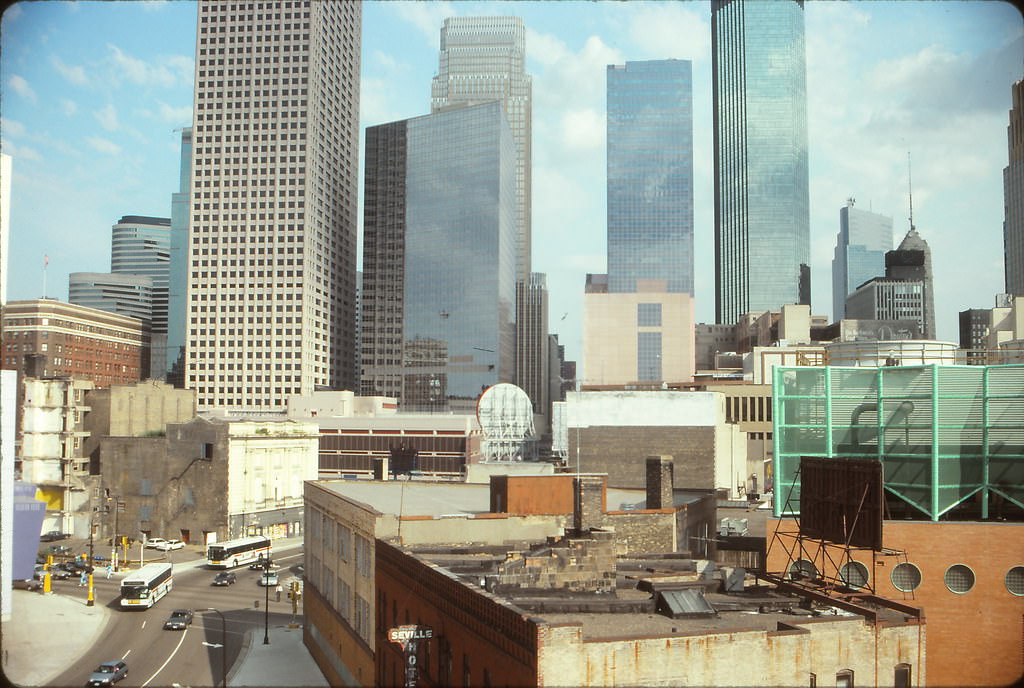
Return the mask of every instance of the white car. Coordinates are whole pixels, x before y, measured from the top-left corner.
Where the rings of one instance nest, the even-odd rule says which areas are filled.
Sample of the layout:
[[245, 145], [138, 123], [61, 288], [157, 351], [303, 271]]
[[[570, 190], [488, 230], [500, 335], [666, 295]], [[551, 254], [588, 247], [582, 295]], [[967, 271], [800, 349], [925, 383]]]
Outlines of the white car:
[[272, 570], [262, 572], [258, 584], [263, 586], [270, 587], [277, 586], [279, 583], [279, 576], [277, 571]]
[[160, 545], [167, 542], [164, 538], [158, 537], [151, 537], [146, 540], [145, 545], [146, 548], [159, 549]]
[[186, 544], [179, 540], [166, 540], [157, 544], [156, 549], [160, 551], [169, 551], [183, 548]]

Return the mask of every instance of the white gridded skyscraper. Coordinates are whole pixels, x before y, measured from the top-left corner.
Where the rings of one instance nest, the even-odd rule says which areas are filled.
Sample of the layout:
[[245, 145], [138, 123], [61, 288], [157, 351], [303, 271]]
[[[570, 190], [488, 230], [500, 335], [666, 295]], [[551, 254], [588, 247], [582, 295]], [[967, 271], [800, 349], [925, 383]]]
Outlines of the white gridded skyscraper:
[[438, 73], [432, 81], [432, 112], [496, 100], [502, 103], [510, 125], [516, 150], [517, 242], [517, 280], [529, 280], [531, 269], [531, 218], [532, 78], [525, 73], [525, 28], [521, 18], [508, 16], [486, 16], [482, 17], [454, 17], [446, 19], [440, 33], [440, 51]]
[[320, 387], [352, 390], [355, 379], [355, 317], [361, 3], [286, 0], [260, 3], [199, 2], [198, 10], [189, 237], [185, 386], [197, 389], [199, 406], [267, 410], [284, 406], [288, 395], [307, 394]]

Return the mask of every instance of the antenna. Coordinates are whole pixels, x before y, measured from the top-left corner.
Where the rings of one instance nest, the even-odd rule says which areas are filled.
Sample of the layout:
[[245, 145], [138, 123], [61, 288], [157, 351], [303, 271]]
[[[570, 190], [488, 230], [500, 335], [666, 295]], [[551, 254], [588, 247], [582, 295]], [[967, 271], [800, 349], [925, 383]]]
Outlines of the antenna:
[[913, 221], [912, 185], [911, 153], [908, 151], [907, 158], [908, 156], [908, 181], [909, 203], [909, 219], [911, 232], [915, 229]]

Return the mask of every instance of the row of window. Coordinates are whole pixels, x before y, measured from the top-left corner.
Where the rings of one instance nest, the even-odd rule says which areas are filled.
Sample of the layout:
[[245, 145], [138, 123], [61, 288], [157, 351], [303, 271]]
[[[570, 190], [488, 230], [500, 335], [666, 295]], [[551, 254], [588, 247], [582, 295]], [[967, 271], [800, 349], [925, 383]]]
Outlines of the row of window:
[[[973, 589], [976, 583], [975, 572], [966, 564], [953, 564], [946, 569], [943, 579], [947, 589], [956, 594], [964, 594]], [[923, 578], [921, 570], [914, 564], [904, 561], [893, 568], [890, 576], [893, 587], [902, 592], [912, 592], [920, 586]], [[870, 576], [867, 566], [858, 561], [850, 561], [839, 570], [839, 578], [846, 585], [852, 588], [859, 589], [866, 587]], [[1016, 566], [1009, 569], [1004, 577], [1004, 584], [1008, 592], [1019, 597], [1024, 595], [1024, 566]], [[820, 575], [815, 565], [809, 560], [799, 559], [790, 566], [789, 573], [791, 578], [817, 579]]]

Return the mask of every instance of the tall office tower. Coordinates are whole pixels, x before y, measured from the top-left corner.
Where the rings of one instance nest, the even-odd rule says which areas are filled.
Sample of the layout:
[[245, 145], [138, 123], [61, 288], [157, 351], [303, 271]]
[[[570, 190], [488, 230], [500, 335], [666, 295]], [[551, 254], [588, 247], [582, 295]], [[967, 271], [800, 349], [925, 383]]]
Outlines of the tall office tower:
[[546, 425], [550, 409], [550, 375], [548, 329], [548, 291], [546, 287], [546, 276], [541, 273], [532, 273], [529, 281], [516, 281], [516, 308], [515, 321], [517, 326], [515, 384], [525, 391], [532, 402], [535, 414], [540, 414], [544, 419], [542, 425]]
[[179, 189], [172, 194], [170, 226], [170, 253], [168, 287], [168, 316], [166, 353], [166, 380], [178, 388], [184, 387], [184, 362], [187, 328], [187, 302], [189, 251], [189, 200], [193, 131], [191, 127], [184, 127], [181, 132], [179, 175]]
[[154, 332], [165, 333], [167, 326], [167, 306], [170, 248], [170, 219], [144, 216], [124, 216], [112, 227], [111, 260], [111, 272], [115, 275], [132, 275], [149, 277], [152, 281], [153, 297], [151, 323]]
[[840, 226], [832, 264], [833, 322], [845, 318], [846, 297], [867, 280], [885, 274], [885, 253], [892, 249], [892, 218], [854, 207], [855, 200], [851, 197], [840, 211]]
[[502, 103], [511, 129], [516, 151], [515, 179], [517, 204], [517, 280], [529, 281], [531, 270], [531, 175], [532, 143], [532, 78], [525, 73], [525, 28], [521, 18], [505, 16], [455, 17], [446, 19], [441, 30], [438, 74], [433, 78], [431, 111], [435, 113], [451, 107], [479, 104], [497, 99]]
[[886, 253], [886, 277], [891, 279], [906, 280], [919, 280], [922, 284], [923, 290], [922, 294], [923, 322], [921, 334], [924, 339], [936, 339], [933, 278], [930, 247], [917, 231], [911, 220], [911, 228], [896, 249]]
[[1005, 292], [1017, 296], [1024, 296], [1024, 81], [1018, 81], [1012, 85], [1012, 108], [1009, 114], [1009, 124], [1007, 130], [1008, 140], [1009, 162], [1003, 173], [1004, 187], [1004, 238]]
[[69, 303], [136, 318], [146, 322], [151, 328], [153, 321], [154, 288], [152, 278], [145, 275], [106, 273], [74, 272], [69, 274]]
[[513, 381], [516, 242], [515, 147], [501, 104], [495, 101], [481, 105], [456, 109], [367, 128], [364, 197], [362, 394], [398, 396], [402, 410], [471, 412], [481, 391], [492, 384]]
[[350, 389], [354, 381], [355, 299], [361, 4], [354, 2], [315, 2], [308, 0], [282, 0], [245, 4], [199, 2], [191, 179], [192, 195], [185, 386], [197, 390], [199, 407], [229, 406], [262, 410], [284, 406], [289, 395], [308, 394], [319, 388]]
[[665, 279], [668, 292], [693, 293], [694, 268], [693, 245], [692, 62], [684, 60], [657, 60], [607, 66], [607, 247], [608, 291], [614, 293], [635, 293], [638, 280]]
[[810, 304], [808, 166], [804, 17], [802, 1], [746, 2], [742, 0], [712, 0], [712, 49], [716, 286], [716, 321], [723, 324], [734, 324], [742, 313], [779, 310], [784, 304]]

